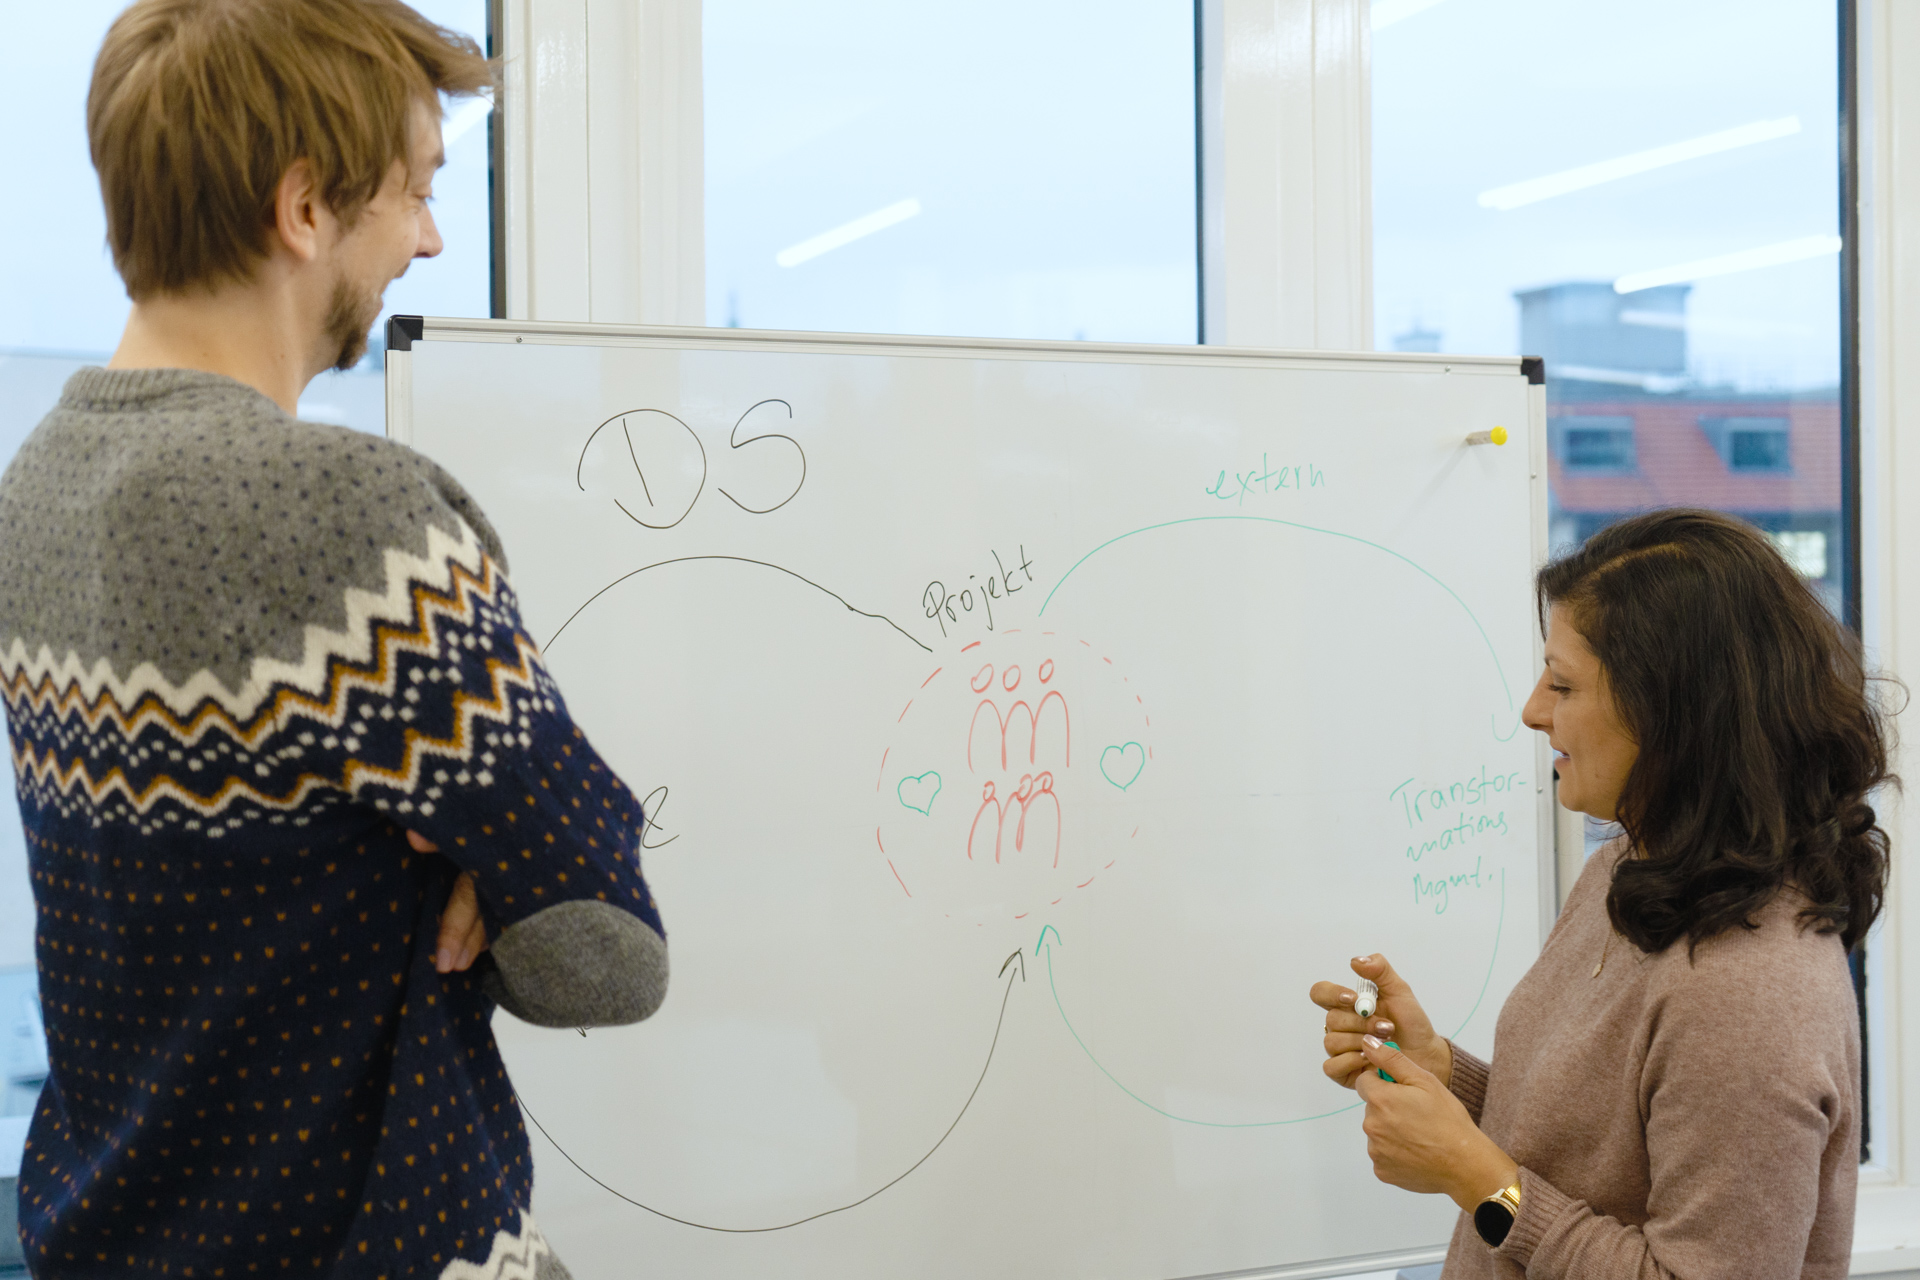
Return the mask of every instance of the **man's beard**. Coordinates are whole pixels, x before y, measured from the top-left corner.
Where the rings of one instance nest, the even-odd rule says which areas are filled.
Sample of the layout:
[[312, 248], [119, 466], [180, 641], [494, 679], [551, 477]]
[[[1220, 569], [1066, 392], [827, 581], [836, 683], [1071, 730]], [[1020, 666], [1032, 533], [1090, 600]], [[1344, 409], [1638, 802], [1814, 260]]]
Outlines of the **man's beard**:
[[332, 367], [340, 371], [349, 370], [360, 361], [367, 348], [369, 330], [380, 312], [381, 298], [379, 294], [355, 289], [345, 278], [336, 280], [323, 330], [329, 343], [337, 345], [338, 355]]

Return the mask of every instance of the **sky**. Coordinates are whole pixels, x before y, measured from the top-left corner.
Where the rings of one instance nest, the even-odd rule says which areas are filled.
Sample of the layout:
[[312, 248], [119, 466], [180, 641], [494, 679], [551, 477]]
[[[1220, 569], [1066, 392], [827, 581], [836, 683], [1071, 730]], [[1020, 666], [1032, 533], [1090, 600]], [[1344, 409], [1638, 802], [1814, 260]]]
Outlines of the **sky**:
[[[960, 9], [923, 0], [708, 0], [704, 8], [709, 323], [1182, 343], [1195, 335], [1192, 6], [1170, 0], [1114, 0], [1092, 24], [1076, 4], [988, 0]], [[1376, 346], [1418, 327], [1437, 331], [1449, 352], [1517, 352], [1515, 290], [1567, 280], [1601, 280], [1836, 231], [1835, 34], [1831, 4], [1796, 0], [1381, 0], [1373, 53]], [[84, 132], [84, 93], [92, 56], [120, 0], [81, 0], [12, 14], [17, 38], [0, 45], [0, 112], [39, 127], [8, 130], [0, 162], [35, 179], [24, 197], [0, 203], [0, 237], [25, 250], [0, 256], [0, 349], [96, 353], [112, 348], [128, 305], [110, 263]], [[1688, 303], [1691, 362], [1697, 379], [1758, 390], [1830, 386], [1839, 375], [1837, 259], [1829, 255], [1698, 281]], [[460, 316], [488, 312], [485, 129], [483, 120], [452, 142], [434, 206], [449, 248], [392, 286], [389, 310]], [[1484, 191], [1760, 122], [1797, 121], [1793, 133], [1502, 211], [1477, 203]], [[484, 0], [423, 0], [428, 16], [482, 36]]]
[[[1573, 280], [1602, 280], [1838, 232], [1836, 25], [1832, 3], [1796, 0], [1438, 0], [1374, 32], [1373, 67], [1376, 346], [1419, 325], [1440, 332], [1447, 352], [1519, 353], [1514, 290]], [[1696, 379], [1762, 391], [1832, 386], [1838, 379], [1838, 259], [1830, 255], [1698, 281], [1689, 299], [1690, 362]], [[1796, 119], [1797, 132], [1502, 211], [1481, 206], [1478, 196], [1493, 189], [1762, 122]]]
[[[23, 178], [0, 204], [0, 242], [10, 249], [0, 256], [0, 351], [109, 352], [117, 341], [129, 305], [105, 247], [105, 224], [85, 132], [85, 99], [93, 57], [124, 0], [66, 0], [62, 4], [9, 6], [7, 39], [0, 42], [0, 118], [15, 123], [0, 133], [0, 167]], [[486, 315], [489, 307], [485, 126], [483, 122], [454, 141], [436, 185], [435, 213], [449, 248], [438, 259], [417, 264], [388, 291], [389, 310], [423, 314]], [[485, 0], [418, 0], [415, 7], [435, 20], [485, 40]]]
[[[1192, 4], [1173, 0], [1107, 0], [1097, 10], [1062, 0], [977, 0], [961, 6], [922, 0], [704, 0], [708, 324], [1188, 344], [1197, 334]], [[893, 222], [788, 266], [789, 251], [885, 210]]]

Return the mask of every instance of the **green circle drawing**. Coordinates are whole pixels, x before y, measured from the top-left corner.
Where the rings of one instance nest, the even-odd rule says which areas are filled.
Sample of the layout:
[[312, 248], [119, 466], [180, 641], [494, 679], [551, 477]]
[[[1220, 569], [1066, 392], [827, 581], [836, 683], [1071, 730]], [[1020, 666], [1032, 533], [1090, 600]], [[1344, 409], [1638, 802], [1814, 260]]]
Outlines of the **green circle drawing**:
[[1237, 515], [1220, 515], [1183, 518], [1150, 525], [1109, 539], [1082, 556], [1056, 581], [1040, 607], [1039, 616], [1043, 617], [1054, 596], [1070, 577], [1091, 558], [1115, 544], [1140, 535], [1181, 525], [1229, 521], [1261, 523], [1280, 526], [1351, 542], [1379, 551], [1403, 563], [1436, 585], [1459, 606], [1480, 636], [1493, 663], [1513, 724], [1504, 735], [1499, 731], [1497, 717], [1493, 718], [1492, 736], [1500, 742], [1510, 741], [1520, 729], [1519, 711], [1514, 706], [1512, 692], [1496, 650], [1483, 625], [1466, 602], [1443, 581], [1415, 561], [1393, 549], [1358, 536], [1272, 517]]
[[[1152, 1103], [1130, 1088], [1101, 1063], [1073, 1025], [1065, 1010], [1055, 983], [1052, 960], [1053, 943], [1047, 941], [1049, 933], [1057, 943], [1061, 936], [1052, 925], [1044, 925], [1036, 942], [1036, 955], [1045, 955], [1050, 992], [1064, 1025], [1092, 1064], [1112, 1083], [1130, 1098], [1167, 1119], [1196, 1126], [1232, 1129], [1279, 1127], [1327, 1118], [1357, 1109], [1365, 1104], [1356, 1102], [1330, 1111], [1288, 1119], [1257, 1122], [1224, 1122], [1203, 1120], [1174, 1114]], [[1502, 867], [1500, 880], [1501, 894], [1492, 953], [1481, 989], [1473, 1005], [1449, 1038], [1457, 1037], [1475, 1015], [1484, 1000], [1497, 959], [1504, 916], [1505, 894], [1505, 875]]]

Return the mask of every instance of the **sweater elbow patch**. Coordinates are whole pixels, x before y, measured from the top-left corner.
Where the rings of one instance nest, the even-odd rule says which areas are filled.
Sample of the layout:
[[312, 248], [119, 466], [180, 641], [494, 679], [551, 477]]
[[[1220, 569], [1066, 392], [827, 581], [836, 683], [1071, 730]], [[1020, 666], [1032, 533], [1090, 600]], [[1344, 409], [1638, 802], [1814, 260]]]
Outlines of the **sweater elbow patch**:
[[490, 995], [511, 1014], [535, 1025], [554, 1027], [614, 1026], [639, 1022], [651, 1016], [664, 1000], [669, 974], [666, 940], [639, 917], [599, 900], [575, 900], [555, 905], [509, 926], [491, 946], [497, 970], [486, 979]]

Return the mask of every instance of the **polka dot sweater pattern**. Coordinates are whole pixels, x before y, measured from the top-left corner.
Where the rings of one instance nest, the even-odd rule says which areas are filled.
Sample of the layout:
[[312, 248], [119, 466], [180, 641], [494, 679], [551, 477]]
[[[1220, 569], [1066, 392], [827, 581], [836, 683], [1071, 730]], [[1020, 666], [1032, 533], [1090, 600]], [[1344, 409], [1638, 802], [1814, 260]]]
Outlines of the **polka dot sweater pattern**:
[[[578, 730], [520, 619], [498, 539], [472, 500], [438, 467], [392, 442], [293, 420], [257, 392], [216, 374], [83, 369], [0, 481], [0, 672], [37, 917], [36, 949], [51, 1068], [22, 1160], [19, 1218], [35, 1275], [564, 1277], [532, 1218], [530, 1145], [489, 1025], [497, 1005], [542, 1026], [608, 1025], [648, 1017], [664, 998], [668, 958], [660, 919], [638, 865], [641, 807]], [[460, 871], [474, 875], [493, 946], [468, 972], [440, 976], [433, 965], [438, 918]], [[442, 852], [415, 853], [408, 829]]]

